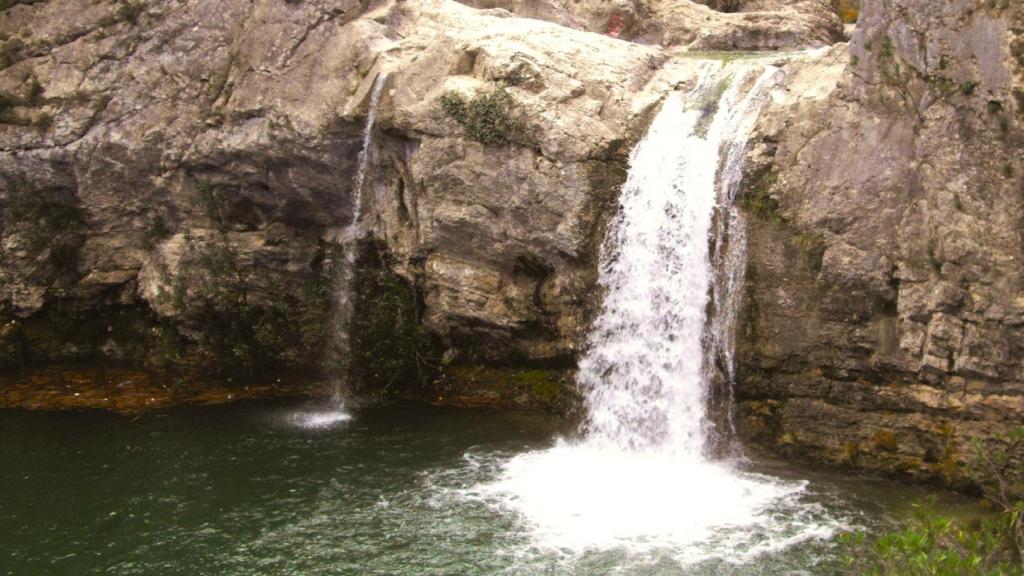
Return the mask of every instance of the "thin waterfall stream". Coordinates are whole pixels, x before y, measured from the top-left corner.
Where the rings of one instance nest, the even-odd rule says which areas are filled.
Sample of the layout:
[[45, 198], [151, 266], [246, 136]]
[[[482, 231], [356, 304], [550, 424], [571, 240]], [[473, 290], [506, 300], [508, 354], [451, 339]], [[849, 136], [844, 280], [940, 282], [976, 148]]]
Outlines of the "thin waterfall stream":
[[311, 428], [325, 428], [348, 420], [352, 417], [345, 408], [345, 399], [347, 388], [346, 375], [349, 361], [350, 343], [350, 327], [354, 311], [354, 304], [352, 292], [360, 240], [364, 237], [361, 225], [362, 208], [366, 176], [372, 157], [373, 140], [379, 103], [387, 78], [387, 72], [379, 72], [370, 93], [366, 121], [362, 133], [362, 144], [357, 160], [357, 170], [353, 182], [351, 196], [352, 215], [340, 238], [340, 265], [335, 265], [336, 270], [334, 311], [331, 323], [333, 341], [329, 347], [325, 364], [331, 386], [331, 406], [328, 410], [297, 414], [294, 419], [298, 425]]
[[592, 327], [576, 379], [588, 410], [581, 439], [560, 441], [554, 448], [512, 457], [498, 480], [479, 489], [519, 515], [530, 529], [537, 547], [579, 551], [620, 547], [636, 552], [669, 547], [683, 564], [716, 558], [738, 561], [813, 538], [829, 537], [838, 526], [817, 507], [800, 502], [806, 483], [744, 472], [738, 463], [711, 459], [714, 446], [730, 438], [730, 418], [713, 418], [708, 403], [728, 412], [729, 391], [712, 392], [712, 384], [727, 388], [733, 377], [733, 336], [745, 261], [745, 242], [743, 218], [733, 205], [747, 139], [760, 109], [782, 73], [774, 67], [750, 62], [723, 65], [689, 94], [671, 93], [633, 152], [616, 219], [612, 222], [601, 254], [599, 282], [604, 290], [603, 306]]

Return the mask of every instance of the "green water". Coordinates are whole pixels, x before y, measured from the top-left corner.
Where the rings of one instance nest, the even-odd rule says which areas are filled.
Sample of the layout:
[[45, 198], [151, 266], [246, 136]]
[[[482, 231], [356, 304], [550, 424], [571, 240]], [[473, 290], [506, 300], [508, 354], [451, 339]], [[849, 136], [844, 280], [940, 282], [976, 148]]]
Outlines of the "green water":
[[[740, 565], [723, 558], [686, 566], [656, 551], [638, 558], [623, 550], [592, 550], [579, 554], [534, 547], [524, 521], [491, 502], [467, 496], [473, 486], [491, 479], [509, 457], [527, 450], [545, 448], [566, 430], [557, 420], [535, 414], [404, 405], [356, 411], [351, 420], [330, 427], [306, 428], [296, 424], [296, 415], [311, 407], [294, 402], [268, 401], [213, 407], [181, 408], [134, 418], [96, 412], [0, 412], [0, 574], [290, 575], [695, 574], [841, 574], [832, 564], [837, 548], [828, 540], [810, 540]], [[767, 461], [751, 465], [756, 470], [789, 479], [809, 479], [807, 497], [848, 524], [877, 531], [905, 513], [922, 492], [895, 484], [796, 469]]]

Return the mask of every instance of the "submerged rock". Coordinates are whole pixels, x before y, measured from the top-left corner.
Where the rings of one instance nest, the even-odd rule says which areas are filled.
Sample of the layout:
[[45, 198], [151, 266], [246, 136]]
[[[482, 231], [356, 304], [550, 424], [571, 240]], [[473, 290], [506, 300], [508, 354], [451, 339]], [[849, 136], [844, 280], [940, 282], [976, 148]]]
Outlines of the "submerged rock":
[[166, 374], [121, 367], [71, 366], [54, 366], [18, 371], [0, 376], [0, 407], [36, 410], [105, 410], [127, 415], [138, 414], [179, 405], [212, 405], [249, 399], [295, 397], [326, 396], [326, 388], [313, 386], [308, 381], [272, 379], [246, 384], [234, 384], [229, 381], [195, 380], [176, 379]]

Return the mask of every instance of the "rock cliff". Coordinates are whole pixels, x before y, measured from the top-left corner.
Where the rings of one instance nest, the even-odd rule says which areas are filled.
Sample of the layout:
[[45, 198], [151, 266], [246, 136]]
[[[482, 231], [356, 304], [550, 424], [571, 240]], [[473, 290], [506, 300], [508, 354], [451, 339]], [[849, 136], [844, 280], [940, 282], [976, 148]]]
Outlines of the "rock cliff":
[[[660, 97], [670, 89], [694, 85], [711, 62], [688, 57], [671, 43], [645, 44], [517, 16], [502, 8], [479, 10], [453, 2], [103, 2], [57, 0], [14, 4], [0, 12], [4, 67], [0, 72], [0, 176], [3, 180], [3, 360], [6, 365], [103, 357], [166, 366], [218, 367], [257, 373], [267, 368], [313, 368], [330, 334], [331, 281], [339, 263], [338, 243], [355, 210], [353, 188], [372, 86], [384, 81], [364, 185], [363, 228], [385, 245], [387, 267], [416, 305], [403, 307], [398, 322], [423, 327], [451, 360], [508, 364], [527, 360], [569, 367], [584, 333], [602, 224], [624, 176], [626, 156]], [[742, 22], [778, 19], [773, 11], [738, 17], [680, 0], [658, 9], [696, 11], [701, 18], [660, 27], [705, 47], [710, 29], [740, 35]], [[805, 0], [781, 11], [825, 23], [826, 30], [743, 46], [819, 45], [834, 36], [836, 19]], [[605, 3], [574, 3], [574, 9], [598, 14]]]
[[[0, 30], [0, 366], [103, 358], [166, 368], [248, 374], [321, 370], [335, 324], [330, 321], [346, 230], [361, 199], [362, 228], [352, 354], [363, 361], [357, 375], [386, 389], [423, 381], [418, 393], [453, 402], [565, 409], [574, 401], [569, 377], [595, 305], [596, 253], [625, 175], [628, 154], [667, 91], [689, 88], [727, 56], [695, 57], [695, 50], [822, 50], [780, 63], [789, 77], [764, 114], [749, 153], [742, 203], [750, 221], [749, 272], [740, 347], [739, 420], [742, 433], [780, 449], [834, 461], [935, 475], [966, 453], [966, 437], [992, 435], [1024, 417], [1021, 264], [1023, 22], [1019, 3], [964, 1], [937, 8], [922, 0], [866, 0], [851, 44], [826, 0], [675, 0], [259, 1], [49, 1], [3, 3]], [[372, 93], [381, 84], [361, 194], [354, 189]]]
[[925, 476], [948, 474], [973, 454], [972, 437], [992, 442], [1024, 420], [1024, 294], [1021, 233], [1024, 172], [1024, 6], [1014, 2], [927, 2], [866, 0], [850, 48], [837, 48], [815, 64], [792, 74], [788, 92], [761, 118], [759, 143], [751, 149], [744, 200], [751, 223], [748, 284], [740, 350], [741, 382], [738, 391], [747, 435], [770, 440], [783, 450], [853, 465], [900, 470]]

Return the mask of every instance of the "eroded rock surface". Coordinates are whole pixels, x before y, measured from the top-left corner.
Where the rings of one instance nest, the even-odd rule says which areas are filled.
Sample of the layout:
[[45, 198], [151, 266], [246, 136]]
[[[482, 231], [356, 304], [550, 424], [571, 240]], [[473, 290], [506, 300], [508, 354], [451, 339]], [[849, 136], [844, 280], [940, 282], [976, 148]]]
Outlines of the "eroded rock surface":
[[843, 28], [833, 9], [825, 0], [702, 1], [680, 0], [618, 0], [611, 2], [600, 0], [463, 0], [466, 4], [481, 8], [503, 9], [520, 16], [550, 21], [564, 26], [606, 34], [642, 43], [669, 46], [684, 46], [696, 50], [774, 50], [818, 47], [834, 43], [843, 38]]
[[789, 90], [762, 119], [759, 144], [752, 149], [744, 193], [751, 222], [747, 305], [740, 352], [742, 380], [739, 390], [747, 433], [789, 450], [837, 462], [930, 475], [945, 474], [974, 455], [969, 438], [992, 440], [1024, 421], [1024, 299], [1021, 229], [1024, 197], [1024, 8], [1019, 3], [883, 1], [863, 2], [860, 25], [848, 50], [837, 48], [819, 62], [791, 75]]
[[[3, 178], [3, 245], [4, 363], [108, 357], [170, 366], [196, 360], [259, 371], [273, 366], [314, 367], [334, 297], [325, 288], [339, 260], [336, 245], [355, 212], [353, 188], [373, 86], [383, 82], [363, 187], [363, 229], [386, 244], [388, 266], [420, 303], [416, 319], [441, 346], [447, 360], [499, 362], [538, 361], [568, 367], [582, 340], [594, 294], [595, 259], [604, 221], [625, 175], [626, 156], [661, 97], [669, 90], [691, 88], [714, 62], [496, 10], [478, 10], [453, 2], [205, 2], [93, 2], [56, 0], [14, 6], [0, 13], [6, 67], [0, 71], [0, 172]], [[446, 94], [472, 107], [477, 99], [499, 93], [508, 125], [484, 143], [444, 107]]]

